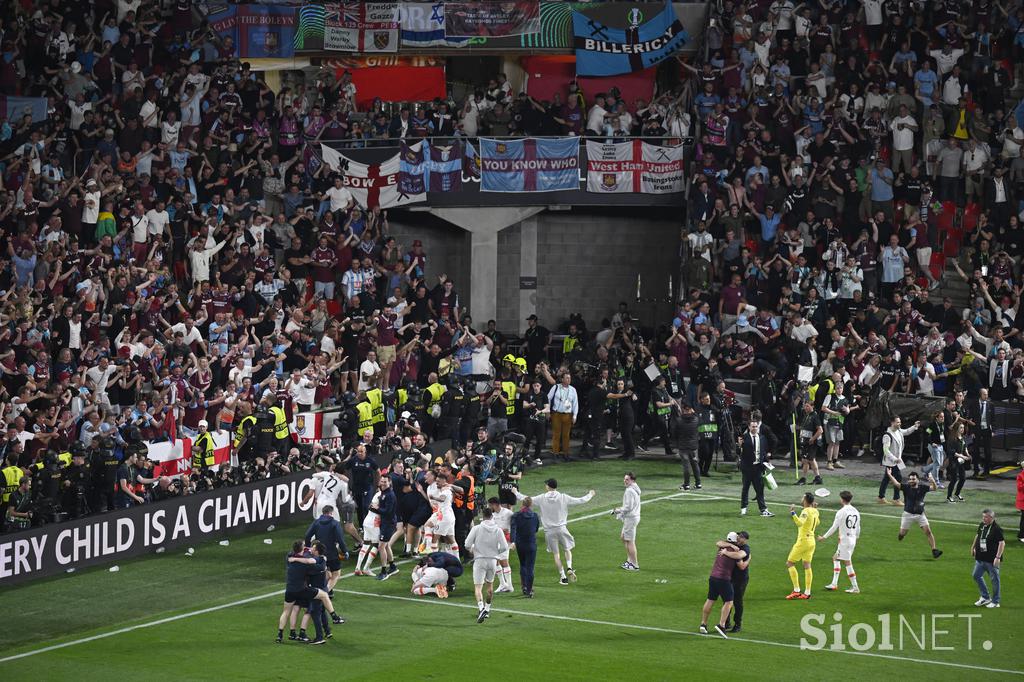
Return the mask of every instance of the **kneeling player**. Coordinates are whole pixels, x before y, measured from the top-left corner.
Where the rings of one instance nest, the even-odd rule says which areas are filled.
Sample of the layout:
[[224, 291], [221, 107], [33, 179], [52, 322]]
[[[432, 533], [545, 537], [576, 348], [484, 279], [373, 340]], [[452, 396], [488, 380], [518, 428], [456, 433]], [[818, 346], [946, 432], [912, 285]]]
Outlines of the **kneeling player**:
[[438, 598], [443, 599], [448, 597], [446, 586], [449, 577], [445, 569], [428, 565], [427, 558], [421, 558], [411, 573], [413, 582], [411, 593], [417, 595], [436, 594]]

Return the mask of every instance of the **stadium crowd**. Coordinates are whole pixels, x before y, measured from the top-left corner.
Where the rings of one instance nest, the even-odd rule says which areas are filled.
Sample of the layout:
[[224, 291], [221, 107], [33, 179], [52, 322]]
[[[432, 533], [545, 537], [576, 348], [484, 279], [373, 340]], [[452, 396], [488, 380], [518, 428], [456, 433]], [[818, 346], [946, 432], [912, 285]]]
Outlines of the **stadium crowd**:
[[[838, 1], [794, 8], [789, 1], [720, 7], [721, 40], [708, 63], [690, 68], [693, 112], [684, 112], [678, 91], [632, 108], [611, 92], [586, 105], [576, 94], [565, 104], [516, 98], [502, 76], [457, 108], [442, 102], [353, 118], [354, 89], [346, 75], [273, 91], [192, 15], [187, 1], [165, 12], [152, 3], [119, 1], [104, 13], [87, 4], [55, 1], [37, 8], [9, 7], [3, 24], [0, 93], [48, 98], [46, 119], [10, 114], [0, 132], [0, 288], [4, 501], [27, 505], [21, 474], [35, 471], [37, 522], [142, 502], [195, 489], [196, 480], [175, 483], [152, 475], [137, 443], [165, 436], [169, 427], [198, 440], [217, 429], [235, 432], [263, 409], [280, 425], [294, 413], [338, 404], [348, 439], [383, 456], [414, 447], [458, 469], [468, 446], [479, 466], [497, 463], [508, 430], [524, 436], [511, 444], [520, 468], [542, 458], [550, 430], [552, 455], [569, 459], [569, 434], [582, 435], [584, 456], [619, 449], [627, 460], [659, 439], [667, 453], [684, 452], [685, 487], [708, 474], [715, 451], [733, 458], [739, 413], [726, 379], [757, 379], [753, 400], [784, 450], [791, 408], [804, 397], [824, 407], [823, 444], [811, 429], [802, 445], [820, 449], [832, 469], [850, 452], [857, 412], [880, 390], [949, 397], [947, 425], [961, 421], [982, 451], [987, 423], [976, 411], [982, 387], [1001, 400], [1024, 396], [1020, 330], [1019, 219], [1024, 133], [999, 98], [1016, 78], [1002, 64], [1020, 64], [1020, 12], [948, 13], [960, 5], [869, 1], [849, 14]], [[390, 233], [387, 211], [364, 211], [314, 154], [318, 140], [518, 132], [685, 135], [694, 122], [699, 138], [684, 240], [688, 287], [670, 323], [642, 331], [625, 303], [595, 331], [576, 316], [560, 326], [561, 351], [548, 358], [551, 333], [534, 317], [522, 339], [511, 345], [491, 321], [475, 327], [450, 277], [427, 281], [423, 244], [400, 245]], [[945, 272], [931, 270], [947, 214], [962, 227], [964, 276], [973, 290], [968, 309], [929, 299]], [[324, 463], [275, 439], [275, 445], [209, 477], [204, 486], [228, 484]], [[193, 460], [197, 469], [209, 467], [205, 452]], [[984, 451], [973, 466], [988, 469]]]

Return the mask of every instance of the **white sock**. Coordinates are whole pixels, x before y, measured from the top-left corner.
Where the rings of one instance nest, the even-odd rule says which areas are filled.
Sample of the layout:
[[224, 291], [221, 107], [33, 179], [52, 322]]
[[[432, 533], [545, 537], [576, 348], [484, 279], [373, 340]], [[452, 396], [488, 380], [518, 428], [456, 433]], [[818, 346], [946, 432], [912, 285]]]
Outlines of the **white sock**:
[[478, 609], [482, 611], [483, 609], [484, 611], [484, 606], [485, 606], [483, 601], [478, 601]]
[[834, 587], [837, 586], [839, 579], [841, 571], [841, 562], [837, 560], [833, 560], [833, 575], [832, 582], [829, 584]]
[[418, 594], [422, 595], [429, 594], [436, 594], [436, 587], [431, 586], [427, 587], [423, 586], [418, 586], [416, 589]]
[[502, 576], [504, 583], [509, 589], [513, 589], [513, 584], [511, 574], [511, 566], [504, 566], [502, 572]]
[[489, 613], [491, 609], [491, 603], [485, 603], [483, 608], [485, 612]]
[[359, 552], [356, 565], [356, 571], [362, 570], [363, 565], [367, 555], [369, 551], [369, 545], [364, 545], [360, 548]]
[[405, 547], [405, 553], [409, 555], [412, 551], [412, 545], [406, 542]]
[[851, 582], [852, 588], [859, 589], [858, 583], [856, 578], [856, 574], [852, 565], [852, 562], [846, 566], [846, 571], [847, 575]]

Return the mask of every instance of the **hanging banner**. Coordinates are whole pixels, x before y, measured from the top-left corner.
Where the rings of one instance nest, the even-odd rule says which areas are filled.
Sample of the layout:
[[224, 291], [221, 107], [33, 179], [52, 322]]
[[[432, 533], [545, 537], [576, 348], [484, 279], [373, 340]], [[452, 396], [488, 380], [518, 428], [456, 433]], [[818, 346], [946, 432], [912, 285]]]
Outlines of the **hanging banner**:
[[347, 0], [344, 2], [325, 5], [323, 44], [324, 50], [331, 50], [368, 53], [373, 52], [397, 52], [399, 41], [398, 3], [366, 3], [355, 0]]
[[357, 203], [364, 209], [368, 210], [375, 207], [388, 208], [414, 203], [424, 202], [426, 198], [422, 185], [416, 186], [415, 182], [400, 177], [401, 168], [400, 153], [378, 164], [363, 164], [348, 158], [325, 144], [321, 144], [322, 160], [332, 169], [343, 173], [343, 185], [349, 189]]
[[[192, 439], [186, 438], [179, 438], [171, 442], [167, 441], [154, 443], [147, 442], [147, 456], [154, 464], [153, 476], [176, 476], [189, 473], [191, 469]], [[230, 462], [231, 446], [231, 434], [227, 431], [219, 430], [213, 432], [215, 464], [214, 470], [219, 469], [220, 465]]]
[[540, 0], [519, 0], [509, 1], [480, 0], [471, 2], [444, 2], [445, 38], [502, 37], [536, 33], [540, 31]]
[[[431, 145], [427, 139], [413, 144], [402, 141], [401, 152], [400, 172], [407, 185], [412, 190], [421, 186], [425, 192], [456, 192], [462, 190], [463, 174], [467, 164], [467, 153], [461, 140], [455, 140], [449, 145]], [[473, 179], [471, 173], [466, 181]]]
[[655, 145], [639, 140], [612, 144], [587, 141], [587, 191], [598, 193], [627, 193], [660, 194], [682, 192], [685, 188], [683, 146], [670, 147]]
[[400, 15], [401, 41], [404, 47], [416, 48], [438, 46], [455, 47], [464, 45], [468, 42], [468, 38], [451, 37], [446, 36], [445, 15], [445, 2], [407, 2], [400, 5]]
[[222, 11], [209, 15], [210, 27], [223, 38], [231, 37], [235, 47], [234, 56], [241, 58], [278, 58], [294, 56], [294, 48], [296, 28], [296, 13], [294, 7], [284, 7], [247, 4], [243, 5], [231, 5]]
[[623, 9], [626, 14], [627, 28], [612, 28], [579, 12], [573, 12], [574, 45], [577, 63], [577, 76], [608, 76], [639, 71], [659, 63], [672, 55], [688, 41], [688, 35], [670, 3], [666, 3], [660, 12], [648, 20], [640, 8], [624, 4]]
[[528, 138], [517, 140], [500, 140], [481, 138], [481, 191], [492, 192], [543, 192], [579, 189], [579, 138], [549, 139]]

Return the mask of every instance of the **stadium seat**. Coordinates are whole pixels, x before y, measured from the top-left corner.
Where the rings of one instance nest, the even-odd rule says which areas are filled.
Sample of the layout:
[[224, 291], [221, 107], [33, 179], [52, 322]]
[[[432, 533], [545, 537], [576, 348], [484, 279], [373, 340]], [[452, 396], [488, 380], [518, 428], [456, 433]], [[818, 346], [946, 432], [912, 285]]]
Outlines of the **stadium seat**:
[[972, 231], [976, 228], [981, 209], [979, 204], [972, 202], [966, 205], [962, 219], [961, 226], [963, 232], [968, 233]]
[[940, 279], [944, 270], [946, 261], [946, 255], [943, 253], [933, 252], [930, 258], [929, 269], [934, 279]]

